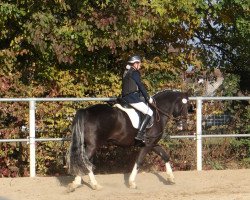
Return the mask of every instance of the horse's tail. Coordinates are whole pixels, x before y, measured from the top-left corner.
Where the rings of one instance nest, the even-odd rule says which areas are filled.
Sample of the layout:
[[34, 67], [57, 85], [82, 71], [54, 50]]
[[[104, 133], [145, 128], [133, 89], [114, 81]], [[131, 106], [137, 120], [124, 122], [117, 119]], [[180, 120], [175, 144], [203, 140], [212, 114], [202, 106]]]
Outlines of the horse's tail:
[[89, 160], [85, 151], [84, 138], [84, 111], [82, 110], [78, 110], [80, 111], [77, 111], [76, 115], [73, 121], [72, 128], [72, 136], [71, 143], [69, 151], [68, 160], [67, 158], [68, 163], [69, 173], [73, 175], [83, 175], [87, 173], [92, 170], [93, 165], [92, 164]]

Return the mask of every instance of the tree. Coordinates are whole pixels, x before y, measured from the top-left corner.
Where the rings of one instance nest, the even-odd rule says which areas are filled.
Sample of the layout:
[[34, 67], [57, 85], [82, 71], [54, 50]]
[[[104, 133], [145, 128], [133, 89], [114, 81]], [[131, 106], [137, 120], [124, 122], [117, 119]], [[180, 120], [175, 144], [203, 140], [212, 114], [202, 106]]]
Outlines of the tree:
[[[128, 57], [133, 54], [140, 54], [143, 58], [143, 72], [146, 76], [144, 80], [151, 94], [162, 89], [181, 89], [183, 82], [181, 75], [190, 65], [194, 66], [198, 71], [208, 67], [221, 67], [226, 72], [238, 74], [244, 79], [244, 75], [248, 73], [249, 51], [249, 4], [245, 0], [215, 1], [191, 0], [119, 0], [115, 1], [107, 0], [94, 1], [90, 0], [57, 0], [51, 1], [35, 0], [0, 0], [0, 97], [81, 97], [96, 96], [107, 97], [120, 95], [121, 87], [121, 75], [126, 64]], [[43, 120], [36, 126], [41, 130], [53, 130], [52, 133], [63, 137], [69, 121], [63, 124], [63, 114], [67, 113], [66, 119], [70, 118], [78, 107], [88, 105], [89, 103], [77, 105], [70, 103], [66, 105], [62, 103], [48, 104], [46, 103], [37, 108], [36, 118]], [[20, 127], [29, 123], [27, 113], [22, 103], [10, 104], [0, 103], [0, 118], [5, 134], [0, 137], [23, 136]], [[44, 159], [43, 146], [41, 146], [41, 163]], [[51, 149], [52, 144], [47, 144], [46, 148]], [[4, 130], [9, 126], [13, 130]], [[40, 136], [49, 136], [48, 132]]]
[[203, 5], [197, 9], [198, 13], [202, 16], [202, 23], [200, 28], [195, 31], [195, 38], [197, 38], [197, 44], [202, 50], [201, 56], [204, 64], [211, 67], [220, 67], [224, 69], [225, 73], [232, 73], [240, 76], [241, 82], [241, 89], [249, 91], [249, 87], [248, 78], [250, 74], [250, 67], [249, 69], [250, 61], [249, 59], [250, 55], [250, 34], [249, 11], [250, 3], [246, 0], [223, 0], [219, 1], [204, 1]]

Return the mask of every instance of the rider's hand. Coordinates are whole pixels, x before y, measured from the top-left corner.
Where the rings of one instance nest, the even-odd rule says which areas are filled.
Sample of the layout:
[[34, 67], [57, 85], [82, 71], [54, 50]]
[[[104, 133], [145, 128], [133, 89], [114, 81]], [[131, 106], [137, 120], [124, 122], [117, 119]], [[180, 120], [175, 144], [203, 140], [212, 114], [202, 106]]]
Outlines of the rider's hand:
[[151, 104], [153, 103], [153, 99], [154, 98], [150, 97], [148, 102]]

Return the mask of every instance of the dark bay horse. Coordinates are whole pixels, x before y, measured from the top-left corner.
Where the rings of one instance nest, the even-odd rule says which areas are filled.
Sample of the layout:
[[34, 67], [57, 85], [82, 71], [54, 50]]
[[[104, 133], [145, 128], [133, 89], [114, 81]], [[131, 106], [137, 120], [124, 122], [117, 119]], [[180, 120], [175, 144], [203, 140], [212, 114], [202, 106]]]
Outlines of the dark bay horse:
[[[135, 136], [138, 130], [134, 128], [127, 114], [118, 108], [105, 104], [96, 104], [96, 105], [88, 107], [84, 109], [79, 109], [76, 113], [72, 126], [72, 139], [69, 151], [68, 162], [69, 172], [74, 175], [76, 175], [75, 179], [69, 186], [69, 190], [72, 191], [80, 185], [83, 175], [88, 174], [90, 179], [91, 185], [93, 189], [100, 189], [101, 187], [95, 178], [93, 171], [93, 166], [90, 161], [98, 148], [111, 142], [113, 144], [126, 147], [135, 145]], [[181, 117], [186, 120], [188, 112], [188, 93], [176, 91], [165, 90], [153, 95], [154, 103], [151, 107], [154, 112], [154, 122], [151, 128], [147, 129], [145, 145], [141, 148], [137, 159], [129, 179], [129, 184], [130, 188], [136, 188], [135, 178], [147, 153], [153, 151], [159, 155], [165, 161], [168, 182], [174, 182], [174, 176], [169, 161], [169, 157], [166, 152], [158, 143], [163, 134], [164, 128], [169, 117], [173, 116], [174, 118]]]

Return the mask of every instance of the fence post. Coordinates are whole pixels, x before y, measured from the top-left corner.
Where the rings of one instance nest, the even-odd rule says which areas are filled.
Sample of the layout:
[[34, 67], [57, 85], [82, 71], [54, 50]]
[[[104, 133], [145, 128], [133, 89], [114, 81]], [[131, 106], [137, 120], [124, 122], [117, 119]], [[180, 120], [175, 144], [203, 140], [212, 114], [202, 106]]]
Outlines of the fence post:
[[197, 170], [200, 171], [202, 170], [202, 99], [198, 97], [197, 100], [197, 111], [196, 115], [197, 113], [196, 126], [196, 134], [197, 150]]
[[36, 175], [36, 171], [35, 166], [36, 168], [35, 151], [36, 151], [35, 146], [35, 108], [35, 100], [30, 100], [29, 103], [29, 136], [30, 154], [30, 177], [35, 177]]

